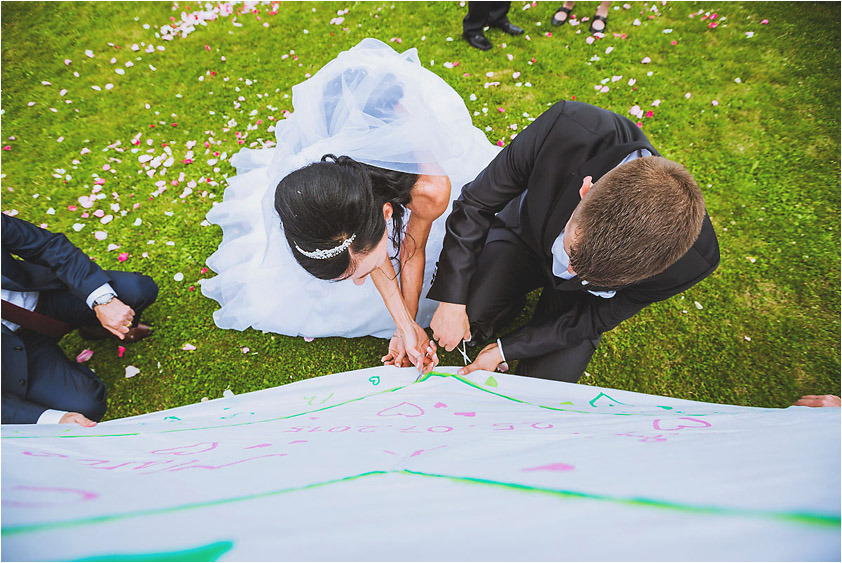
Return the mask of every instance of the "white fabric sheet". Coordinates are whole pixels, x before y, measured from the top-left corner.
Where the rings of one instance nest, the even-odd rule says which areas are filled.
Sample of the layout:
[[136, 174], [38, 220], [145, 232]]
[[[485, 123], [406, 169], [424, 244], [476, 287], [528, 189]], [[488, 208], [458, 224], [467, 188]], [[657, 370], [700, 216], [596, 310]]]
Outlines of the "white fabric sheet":
[[417, 383], [415, 370], [383, 367], [321, 377], [276, 388], [100, 424], [96, 427], [7, 425], [2, 427], [2, 560], [150, 559], [238, 560], [838, 560], [840, 555], [840, 409], [769, 409], [718, 405], [484, 372], [462, 377], [434, 374]]

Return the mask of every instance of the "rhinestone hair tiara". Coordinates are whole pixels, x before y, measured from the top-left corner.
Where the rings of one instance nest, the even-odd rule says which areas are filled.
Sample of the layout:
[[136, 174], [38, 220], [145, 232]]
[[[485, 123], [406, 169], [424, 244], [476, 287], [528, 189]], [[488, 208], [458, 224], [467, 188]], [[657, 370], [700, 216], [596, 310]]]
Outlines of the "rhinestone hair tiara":
[[339, 245], [331, 249], [327, 249], [323, 250], [319, 249], [312, 251], [306, 251], [301, 248], [295, 243], [295, 248], [302, 254], [312, 259], [319, 259], [317, 260], [328, 259], [336, 256], [344, 251], [351, 245], [357, 235], [354, 233], [352, 235]]

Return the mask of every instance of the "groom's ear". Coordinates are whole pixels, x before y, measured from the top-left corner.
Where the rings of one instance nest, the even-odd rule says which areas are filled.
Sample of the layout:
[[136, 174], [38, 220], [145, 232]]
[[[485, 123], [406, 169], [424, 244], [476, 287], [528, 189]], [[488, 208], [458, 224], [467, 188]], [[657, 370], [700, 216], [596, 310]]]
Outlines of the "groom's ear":
[[383, 211], [384, 219], [387, 221], [391, 220], [393, 213], [393, 208], [391, 203], [387, 202], [383, 204]]

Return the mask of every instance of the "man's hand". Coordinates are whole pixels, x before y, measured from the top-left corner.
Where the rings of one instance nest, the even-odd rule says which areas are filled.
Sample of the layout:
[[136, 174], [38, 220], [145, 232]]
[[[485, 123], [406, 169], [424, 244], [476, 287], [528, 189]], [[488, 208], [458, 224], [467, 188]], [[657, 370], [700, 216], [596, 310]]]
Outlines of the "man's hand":
[[473, 362], [458, 371], [458, 375], [466, 375], [476, 370], [495, 371], [499, 365], [503, 362], [503, 358], [499, 350], [497, 342], [486, 345]]
[[441, 302], [435, 312], [432, 319], [431, 324], [434, 340], [438, 342], [440, 346], [444, 347], [447, 351], [451, 351], [464, 340], [471, 340], [470, 325], [466, 309], [466, 305]]
[[135, 312], [127, 305], [115, 297], [109, 303], [102, 305], [95, 305], [94, 311], [98, 319], [103, 327], [122, 340], [128, 332], [134, 318]]
[[97, 423], [89, 419], [83, 415], [79, 413], [72, 412], [68, 412], [63, 415], [59, 421], [60, 424], [64, 424], [75, 423], [79, 425], [85, 427], [93, 427]]
[[829, 395], [806, 395], [794, 403], [793, 406], [820, 407], [838, 407], [842, 406], [842, 400], [839, 396]]

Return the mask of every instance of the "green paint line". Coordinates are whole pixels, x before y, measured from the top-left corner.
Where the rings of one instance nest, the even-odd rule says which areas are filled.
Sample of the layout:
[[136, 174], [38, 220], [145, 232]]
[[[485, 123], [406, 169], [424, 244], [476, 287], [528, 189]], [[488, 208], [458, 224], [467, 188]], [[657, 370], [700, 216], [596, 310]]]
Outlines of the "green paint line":
[[400, 386], [390, 389], [385, 389], [369, 395], [348, 400], [332, 405], [298, 413], [256, 421], [249, 421], [201, 427], [181, 428], [176, 428], [156, 431], [112, 434], [57, 435], [39, 436], [32, 435], [26, 436], [3, 436], [2, 439], [58, 438], [75, 438], [108, 437], [135, 436], [145, 434], [159, 434], [233, 427], [265, 423], [294, 418], [311, 414], [327, 410], [352, 403], [364, 400], [368, 398], [387, 393], [399, 391], [408, 386]]
[[838, 515], [831, 515], [818, 513], [800, 512], [770, 511], [703, 505], [696, 505], [639, 497], [617, 497], [560, 489], [553, 489], [531, 486], [518, 483], [505, 482], [471, 477], [460, 477], [419, 472], [408, 470], [402, 470], [403, 473], [427, 477], [447, 479], [452, 481], [499, 487], [571, 498], [604, 501], [635, 506], [675, 510], [700, 514], [727, 516], [780, 519], [801, 524], [836, 527], [842, 526], [842, 518]]
[[[118, 437], [123, 436], [135, 436], [145, 434], [158, 434], [182, 432], [251, 425], [284, 420], [316, 413], [363, 400], [382, 394], [395, 392], [405, 389], [413, 384], [426, 381], [432, 377], [452, 378], [484, 393], [491, 394], [510, 401], [549, 410], [564, 412], [621, 416], [651, 416], [651, 413], [597, 412], [568, 409], [528, 402], [487, 389], [459, 375], [432, 371], [416, 382], [384, 390], [324, 407], [290, 415], [255, 421], [248, 421], [200, 427], [178, 428], [146, 432], [111, 434], [89, 434], [79, 435], [67, 434], [48, 436], [3, 436], [2, 439], [60, 438]], [[689, 413], [681, 412], [686, 416], [708, 416], [719, 412], [714, 411], [710, 413]], [[778, 409], [769, 409], [764, 412], [770, 412]]]
[[232, 549], [233, 543], [229, 541], [218, 542], [185, 550], [166, 552], [123, 554], [105, 555], [89, 557], [75, 560], [81, 562], [141, 562], [145, 561], [156, 562], [193, 562], [216, 561], [224, 554]]
[[184, 505], [97, 516], [75, 520], [4, 527], [0, 531], [0, 537], [72, 527], [95, 524], [108, 523], [136, 517], [153, 516], [201, 508], [205, 508], [264, 498], [292, 492], [296, 492], [359, 479], [373, 475], [383, 475], [389, 473], [396, 473], [400, 471], [371, 471], [360, 474], [312, 484], [241, 496], [194, 503]]
[[131, 518], [159, 515], [242, 502], [348, 482], [372, 476], [380, 476], [392, 474], [419, 476], [535, 493], [552, 495], [557, 497], [608, 502], [639, 507], [674, 510], [705, 515], [775, 519], [798, 524], [838, 528], [842, 522], [841, 516], [817, 513], [772, 511], [686, 504], [650, 498], [618, 497], [561, 489], [554, 489], [480, 478], [434, 474], [403, 469], [387, 471], [372, 471], [318, 483], [223, 499], [192, 503], [185, 505], [98, 516], [68, 521], [30, 524], [3, 527], [0, 533], [1, 537], [81, 526], [114, 522]]

